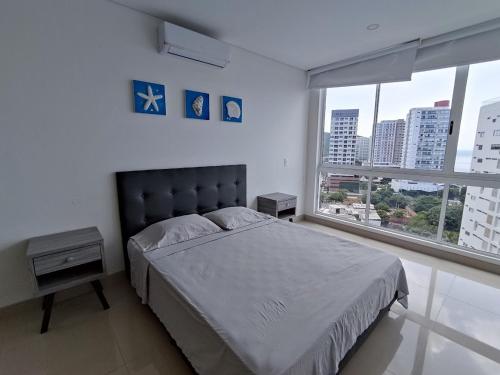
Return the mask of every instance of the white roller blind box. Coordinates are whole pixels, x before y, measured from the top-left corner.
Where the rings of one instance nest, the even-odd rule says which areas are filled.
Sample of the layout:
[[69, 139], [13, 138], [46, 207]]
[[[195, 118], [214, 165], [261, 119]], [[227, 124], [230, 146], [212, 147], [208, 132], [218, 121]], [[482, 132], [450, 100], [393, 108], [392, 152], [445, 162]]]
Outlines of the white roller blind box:
[[401, 46], [392, 48], [332, 64], [309, 71], [309, 88], [323, 88], [371, 84], [387, 82], [405, 81], [411, 79], [418, 42], [412, 42]]
[[427, 39], [422, 41], [421, 46], [418, 50], [415, 62], [414, 71], [422, 71], [464, 65], [489, 61], [500, 59], [500, 20], [494, 20], [486, 23], [433, 38]]
[[366, 54], [350, 59], [312, 69], [308, 73], [308, 88], [321, 88], [349, 86], [404, 81], [410, 80], [412, 72], [429, 70], [470, 64], [500, 59], [500, 19], [496, 19], [419, 41], [414, 41], [397, 46]]

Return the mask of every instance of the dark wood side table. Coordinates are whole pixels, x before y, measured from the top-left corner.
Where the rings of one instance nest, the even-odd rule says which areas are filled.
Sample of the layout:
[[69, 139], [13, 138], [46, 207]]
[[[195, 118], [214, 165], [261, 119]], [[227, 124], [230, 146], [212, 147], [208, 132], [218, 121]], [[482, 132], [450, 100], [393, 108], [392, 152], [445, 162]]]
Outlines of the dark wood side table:
[[291, 222], [295, 221], [297, 197], [295, 195], [291, 195], [277, 192], [269, 194], [261, 195], [257, 197], [257, 201], [258, 211], [261, 212], [266, 213], [278, 218], [288, 220]]
[[99, 279], [105, 276], [106, 269], [102, 236], [96, 227], [81, 229], [32, 238], [28, 241], [27, 255], [29, 267], [33, 276], [35, 288], [35, 295], [44, 297], [42, 307], [44, 311], [41, 329], [43, 335], [48, 329], [55, 293], [84, 283], [91, 283], [104, 309], [108, 309], [109, 305], [103, 293], [103, 289]]

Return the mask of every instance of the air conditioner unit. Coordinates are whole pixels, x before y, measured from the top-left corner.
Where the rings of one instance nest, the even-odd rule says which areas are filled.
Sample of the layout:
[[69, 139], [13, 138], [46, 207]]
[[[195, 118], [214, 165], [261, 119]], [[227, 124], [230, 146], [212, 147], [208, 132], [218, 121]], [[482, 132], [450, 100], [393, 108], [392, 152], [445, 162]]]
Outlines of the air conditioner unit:
[[186, 58], [208, 64], [218, 67], [223, 68], [230, 62], [231, 51], [229, 45], [210, 37], [176, 25], [166, 22], [162, 22], [159, 27], [159, 52], [163, 54], [170, 54]]

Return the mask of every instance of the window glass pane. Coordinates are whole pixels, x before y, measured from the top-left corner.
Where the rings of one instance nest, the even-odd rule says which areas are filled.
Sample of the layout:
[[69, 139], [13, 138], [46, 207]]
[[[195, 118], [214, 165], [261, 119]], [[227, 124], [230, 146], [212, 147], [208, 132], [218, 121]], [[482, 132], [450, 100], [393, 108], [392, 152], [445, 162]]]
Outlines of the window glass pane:
[[370, 204], [373, 204], [370, 216], [378, 216], [380, 219], [380, 225], [386, 228], [431, 239], [436, 239], [442, 200], [443, 185], [421, 181], [403, 180], [380, 177], [372, 180], [372, 191]]
[[500, 60], [477, 64], [470, 65], [461, 123], [455, 171], [462, 172], [487, 173], [500, 173], [500, 89]]
[[411, 81], [381, 84], [378, 118], [374, 142], [374, 166], [416, 169], [422, 169], [443, 170], [445, 153], [448, 134], [451, 101], [453, 93], [455, 73], [456, 68], [449, 68], [413, 74]]
[[330, 88], [326, 90], [325, 118], [322, 151], [322, 162], [339, 165], [364, 165], [369, 164], [370, 144], [375, 105], [376, 85], [361, 86], [338, 88]]
[[366, 198], [368, 186], [368, 178], [363, 176], [322, 173], [320, 176], [320, 192], [319, 213], [347, 220], [364, 222], [366, 215], [365, 211], [366, 207]]
[[473, 186], [454, 185], [450, 187], [444, 227], [443, 240], [447, 242], [479, 251], [497, 255], [499, 254], [500, 240], [500, 195], [498, 189]]

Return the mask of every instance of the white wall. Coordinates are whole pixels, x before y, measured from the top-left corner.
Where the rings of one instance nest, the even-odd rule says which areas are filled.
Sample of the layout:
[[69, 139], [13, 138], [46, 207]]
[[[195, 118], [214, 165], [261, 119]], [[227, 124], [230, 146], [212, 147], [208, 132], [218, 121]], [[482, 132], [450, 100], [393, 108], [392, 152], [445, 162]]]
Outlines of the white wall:
[[[156, 29], [158, 20], [103, 0], [69, 1], [21, 1], [3, 3], [0, 15], [0, 231], [0, 307], [32, 297], [32, 287], [25, 259], [26, 239], [32, 236], [94, 225], [98, 226], [104, 237], [109, 272], [115, 272], [123, 268], [114, 175], [114, 171], [153, 168], [243, 163], [248, 165], [248, 202], [255, 208], [257, 194], [279, 191], [299, 195], [299, 213], [303, 212], [306, 137], [307, 93], [305, 89], [305, 73], [234, 47], [232, 63], [224, 71], [178, 58], [159, 55], [156, 51]], [[132, 112], [131, 82], [132, 78], [167, 84], [168, 113], [166, 117], [136, 114]], [[210, 92], [211, 121], [188, 120], [183, 118], [183, 89], [191, 89]], [[244, 122], [242, 126], [220, 122], [219, 95], [239, 96], [244, 100]], [[288, 158], [288, 168], [283, 167], [284, 157]]]

